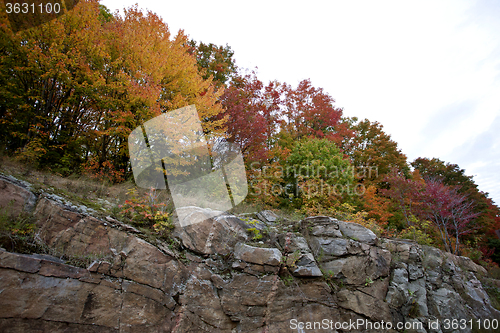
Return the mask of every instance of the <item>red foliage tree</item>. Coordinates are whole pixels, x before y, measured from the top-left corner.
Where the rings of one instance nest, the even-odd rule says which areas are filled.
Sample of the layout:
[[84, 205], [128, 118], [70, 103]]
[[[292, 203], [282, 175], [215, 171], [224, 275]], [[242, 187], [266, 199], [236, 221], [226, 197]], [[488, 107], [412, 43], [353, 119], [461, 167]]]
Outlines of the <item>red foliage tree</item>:
[[429, 220], [437, 227], [439, 231], [446, 250], [455, 254], [459, 254], [460, 237], [473, 231], [475, 228], [473, 224], [474, 219], [478, 217], [480, 213], [474, 213], [474, 206], [473, 201], [468, 199], [467, 195], [458, 193], [458, 187], [445, 186], [440, 179], [431, 178], [426, 181], [425, 191], [422, 194], [422, 205], [418, 215]]
[[421, 199], [421, 193], [425, 185], [424, 183], [413, 179], [408, 179], [400, 172], [395, 169], [393, 169], [389, 174], [385, 176], [384, 181], [389, 184], [389, 189], [381, 189], [380, 193], [385, 196], [390, 197], [395, 203], [404, 216], [407, 226], [411, 226], [411, 215], [417, 215], [418, 209]]
[[227, 132], [231, 140], [239, 145], [246, 160], [247, 164], [254, 161], [263, 162], [267, 160], [270, 147], [270, 140], [277, 128], [277, 113], [279, 109], [280, 94], [276, 88], [280, 85], [274, 81], [265, 86], [253, 73], [242, 76], [233, 79], [230, 85], [221, 97], [221, 102], [226, 111], [222, 116], [228, 118], [227, 128]]
[[380, 190], [383, 194], [391, 198], [398, 206], [405, 217], [408, 227], [410, 224], [412, 215], [422, 220], [428, 220], [436, 227], [439, 232], [446, 251], [459, 255], [460, 237], [467, 234], [477, 229], [475, 223], [476, 219], [480, 214], [474, 211], [474, 201], [469, 198], [467, 194], [460, 193], [460, 186], [448, 186], [444, 184], [441, 178], [435, 178], [427, 177], [425, 182], [418, 176], [418, 172], [415, 172], [414, 179], [407, 179], [402, 175], [393, 170], [385, 179], [389, 184], [390, 188], [387, 190]]
[[334, 107], [335, 100], [321, 88], [316, 88], [312, 86], [311, 81], [308, 79], [300, 82], [295, 90], [290, 85], [284, 84], [282, 88], [284, 98], [283, 105], [284, 109], [282, 119], [284, 123], [284, 129], [290, 133], [294, 133], [296, 138], [306, 137], [327, 138], [337, 143], [341, 142], [341, 137], [336, 133], [335, 128], [338, 124], [342, 115], [342, 109]]
[[488, 193], [480, 191], [472, 176], [467, 176], [464, 169], [462, 169], [456, 164], [448, 163], [436, 158], [417, 158], [411, 164], [417, 171], [418, 169], [424, 178], [440, 178], [445, 186], [457, 186], [457, 190], [459, 194], [466, 195], [468, 200], [474, 202], [474, 213], [480, 214], [475, 220], [475, 229], [473, 233], [469, 233], [463, 238], [475, 244], [478, 240], [484, 247], [488, 243], [488, 239], [497, 239], [496, 230], [500, 229], [500, 208], [488, 197]]

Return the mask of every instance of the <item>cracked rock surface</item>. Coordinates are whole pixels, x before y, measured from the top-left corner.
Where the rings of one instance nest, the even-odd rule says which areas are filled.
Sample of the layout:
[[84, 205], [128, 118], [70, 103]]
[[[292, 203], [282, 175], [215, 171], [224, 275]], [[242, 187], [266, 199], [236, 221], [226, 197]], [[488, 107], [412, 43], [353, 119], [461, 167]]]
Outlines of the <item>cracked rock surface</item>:
[[[422, 246], [410, 241], [382, 239], [360, 225], [320, 216], [307, 218], [300, 222], [293, 231], [280, 227], [279, 216], [268, 211], [249, 217], [224, 214], [217, 216], [200, 208], [192, 207], [182, 215], [183, 223], [178, 222], [172, 235], [182, 247], [174, 249], [161, 241], [152, 244], [142, 239], [140, 231], [110, 217], [102, 220], [48, 196], [34, 194], [26, 184], [3, 177], [0, 181], [0, 202], [13, 202], [14, 211], [29, 211], [34, 215], [41, 239], [50, 247], [71, 255], [94, 255], [97, 259], [85, 268], [72, 266], [57, 258], [46, 255], [32, 255], [12, 253], [0, 248], [0, 332], [298, 332], [290, 328], [292, 318], [300, 322], [344, 322], [355, 321], [421, 323], [422, 328], [413, 332], [473, 332], [469, 329], [451, 330], [441, 326], [438, 331], [428, 325], [430, 321], [449, 319], [500, 319], [500, 312], [493, 307], [482, 282], [487, 271], [467, 258], [450, 255], [432, 247]], [[398, 332], [394, 329], [332, 329], [304, 330], [310, 332]], [[201, 223], [188, 224], [187, 218], [201, 215], [211, 216]], [[266, 234], [262, 241], [252, 240], [251, 227]]]

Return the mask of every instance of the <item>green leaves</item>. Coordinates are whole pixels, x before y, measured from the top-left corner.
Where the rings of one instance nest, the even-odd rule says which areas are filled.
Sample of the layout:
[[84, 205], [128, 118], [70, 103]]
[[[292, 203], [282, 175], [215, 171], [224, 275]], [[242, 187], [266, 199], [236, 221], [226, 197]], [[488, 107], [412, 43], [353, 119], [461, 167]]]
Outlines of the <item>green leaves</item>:
[[225, 86], [229, 80], [235, 76], [237, 69], [237, 67], [233, 58], [234, 52], [229, 45], [224, 46], [218, 46], [212, 43], [206, 44], [202, 42], [198, 43], [192, 40], [187, 43], [189, 48], [188, 52], [196, 57], [198, 67], [203, 76], [204, 79], [212, 78], [216, 85], [219, 87]]
[[305, 139], [296, 143], [291, 153], [286, 161], [286, 171], [289, 178], [298, 179], [299, 175], [305, 178], [313, 178], [320, 179], [331, 186], [340, 185], [350, 185], [353, 181], [353, 170], [348, 160], [343, 159], [343, 156], [338, 147], [331, 141], [327, 139]]

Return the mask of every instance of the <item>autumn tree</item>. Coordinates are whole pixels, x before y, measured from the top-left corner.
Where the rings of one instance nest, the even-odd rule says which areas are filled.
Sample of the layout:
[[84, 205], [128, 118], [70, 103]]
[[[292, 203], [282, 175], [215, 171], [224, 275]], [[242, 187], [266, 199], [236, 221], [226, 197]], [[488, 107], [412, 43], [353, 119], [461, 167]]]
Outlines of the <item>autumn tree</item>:
[[229, 45], [224, 46], [218, 46], [212, 43], [206, 44], [202, 42], [197, 43], [197, 42], [191, 39], [188, 43], [188, 52], [196, 57], [198, 67], [201, 72], [204, 79], [212, 78], [218, 87], [225, 86], [237, 73], [237, 67], [233, 58], [234, 52]]
[[465, 170], [460, 168], [457, 164], [446, 163], [437, 158], [416, 158], [411, 164], [413, 168], [417, 169], [423, 177], [438, 178], [442, 179], [442, 182], [447, 185], [457, 186], [461, 186], [461, 192], [467, 192], [472, 189], [476, 189], [477, 185], [473, 181], [472, 176], [465, 175]]
[[374, 218], [378, 221], [381, 226], [387, 225], [390, 217], [394, 215], [390, 210], [390, 200], [383, 196], [378, 194], [378, 190], [376, 186], [370, 184], [365, 190], [362, 199], [362, 204], [363, 208], [368, 214], [368, 218]]
[[440, 236], [446, 251], [458, 254], [460, 253], [460, 243], [462, 236], [472, 233], [477, 228], [476, 219], [481, 214], [474, 212], [474, 201], [469, 198], [467, 194], [460, 193], [460, 187], [456, 186], [446, 185], [440, 178], [434, 177], [425, 177], [425, 180], [419, 176], [419, 171], [415, 169], [413, 179], [407, 178], [394, 170], [384, 178], [389, 183], [389, 189], [382, 189], [381, 193], [393, 200], [404, 216], [408, 227], [413, 227], [411, 222], [418, 221], [429, 221], [434, 225]]
[[384, 196], [391, 198], [395, 203], [399, 211], [403, 214], [406, 227], [412, 226], [413, 217], [417, 215], [418, 210], [421, 203], [421, 193], [425, 187], [425, 183], [407, 177], [401, 172], [394, 168], [389, 174], [385, 175], [383, 180], [388, 183], [388, 189], [381, 189], [380, 193]]
[[[196, 60], [193, 56], [188, 54], [187, 38], [181, 31], [175, 36], [171, 36], [167, 25], [155, 14], [151, 12], [144, 13], [135, 6], [125, 10], [124, 17], [116, 17], [108, 29], [111, 36], [108, 40], [110, 52], [111, 70], [106, 73], [110, 84], [106, 86], [111, 88], [123, 78], [126, 89], [119, 97], [119, 101], [110, 104], [101, 109], [101, 117], [93, 131], [101, 142], [96, 147], [102, 160], [119, 157], [118, 163], [124, 163], [128, 160], [127, 141], [130, 131], [146, 121], [162, 113], [189, 105], [194, 104], [202, 121], [203, 128], [209, 139], [224, 136], [224, 126], [226, 119], [215, 119], [223, 111], [217, 101], [220, 94], [210, 80], [204, 80], [198, 71]], [[111, 89], [106, 96], [113, 100], [117, 95], [115, 90]], [[123, 89], [121, 83], [118, 88]]]
[[424, 218], [430, 221], [437, 227], [446, 250], [460, 256], [460, 242], [461, 236], [470, 233], [474, 230], [473, 222], [480, 214], [473, 211], [474, 202], [468, 199], [467, 195], [459, 193], [457, 187], [445, 186], [441, 180], [433, 178], [426, 179], [425, 189], [421, 195], [422, 201], [422, 205], [419, 210], [419, 215]]
[[[256, 77], [255, 73], [235, 76], [221, 98], [228, 120], [228, 136], [241, 146], [252, 180], [262, 182], [254, 186], [261, 192], [263, 187], [270, 184], [277, 188], [281, 186], [287, 189], [291, 187], [318, 186], [322, 182], [333, 190], [333, 185], [339, 185], [336, 190], [342, 192], [347, 189], [339, 188], [345, 184], [328, 184], [334, 177], [328, 179], [324, 178], [305, 179], [304, 175], [276, 177], [280, 168], [290, 168], [304, 162], [303, 168], [309, 165], [300, 158], [317, 153], [322, 157], [324, 150], [332, 149], [331, 156], [320, 162], [319, 157], [312, 159], [324, 168], [330, 159], [339, 153], [337, 142], [341, 141], [340, 128], [337, 126], [343, 110], [335, 107], [333, 98], [321, 89], [313, 86], [309, 80], [304, 80], [295, 88], [287, 84], [273, 81], [265, 85]], [[314, 200], [324, 208], [328, 206], [327, 202], [320, 203], [319, 197], [315, 199], [303, 194], [299, 201], [313, 205]], [[264, 167], [274, 169], [272, 177], [253, 179], [253, 174], [262, 176]], [[347, 167], [342, 172], [352, 175], [353, 170]], [[350, 165], [340, 152], [340, 159]], [[333, 200], [334, 194], [326, 200]], [[300, 147], [296, 146], [301, 142]]]
[[383, 131], [383, 126], [377, 122], [371, 122], [367, 119], [358, 122], [356, 117], [349, 119], [344, 119], [343, 122], [348, 124], [353, 133], [352, 137], [345, 139], [342, 145], [344, 151], [350, 158], [354, 167], [356, 168], [359, 181], [370, 183], [380, 183], [385, 175], [389, 174], [391, 170], [395, 168], [408, 175], [409, 171], [407, 163], [406, 157], [398, 147], [396, 142], [391, 139], [391, 136]]
[[37, 27], [14, 34], [9, 30], [8, 25], [2, 22], [1, 32], [0, 77], [2, 88], [2, 98], [0, 120], [3, 143], [11, 153], [21, 149], [26, 155], [30, 155], [33, 162], [40, 162], [51, 166], [66, 161], [66, 169], [71, 167], [82, 160], [81, 140], [83, 133], [89, 129], [99, 92], [104, 83], [99, 71], [106, 54], [106, 48], [102, 37], [103, 27], [97, 1], [86, 1], [81, 3], [68, 13]]
[[128, 134], [136, 127], [159, 114], [194, 103], [203, 122], [203, 128], [209, 139], [225, 136], [224, 127], [226, 119], [216, 117], [223, 111], [218, 101], [220, 94], [210, 79], [204, 79], [199, 73], [195, 56], [188, 54], [187, 38], [182, 32], [172, 37], [167, 26], [157, 15], [150, 12], [144, 13], [135, 6], [126, 10], [124, 16], [112, 16], [95, 0], [86, 0], [78, 3], [72, 11], [43, 25], [13, 34], [2, 20], [0, 54], [0, 80], [3, 87], [0, 108], [0, 139], [10, 153], [19, 152], [44, 165], [69, 173], [79, 169], [83, 161], [92, 161], [91, 165], [101, 169], [105, 164], [112, 169], [129, 169], [127, 143]]
[[302, 80], [295, 89], [287, 84], [282, 85], [283, 96], [281, 121], [283, 121], [283, 126], [282, 130], [288, 133], [295, 139], [300, 139], [304, 137], [325, 138], [334, 141], [341, 141], [335, 130], [336, 125], [338, 124], [342, 114], [342, 109], [334, 106], [335, 100], [321, 88], [317, 88], [313, 86], [310, 80]]
[[473, 233], [469, 233], [467, 237], [474, 235], [475, 238], [482, 239], [483, 244], [487, 242], [486, 238], [496, 238], [495, 230], [500, 229], [499, 219], [500, 211], [499, 207], [492, 202], [487, 193], [480, 191], [472, 176], [467, 176], [464, 169], [461, 169], [457, 164], [447, 163], [437, 158], [417, 158], [411, 164], [415, 169], [419, 171], [422, 176], [428, 178], [436, 178], [441, 179], [444, 185], [453, 186], [457, 187], [459, 194], [467, 196], [468, 200], [473, 201], [474, 205], [473, 211], [479, 215], [476, 219], [477, 230]]
[[229, 139], [239, 145], [245, 158], [247, 165], [256, 162], [261, 166], [267, 162], [271, 145], [272, 137], [277, 129], [277, 120], [279, 109], [280, 94], [278, 90], [279, 84], [276, 82], [271, 82], [266, 86], [257, 77], [255, 73], [248, 74], [235, 77], [220, 99], [222, 105], [225, 109], [225, 113], [220, 115], [227, 118], [227, 132]]
[[356, 194], [357, 189], [353, 187], [353, 178], [352, 169], [349, 161], [343, 158], [343, 155], [335, 143], [325, 138], [321, 139], [314, 138], [310, 139], [305, 138], [296, 142], [283, 165], [284, 179], [286, 183], [285, 188], [290, 189], [286, 194], [291, 195], [290, 198], [298, 197], [301, 206], [301, 210], [309, 214], [332, 212], [335, 207], [339, 205], [342, 199]]

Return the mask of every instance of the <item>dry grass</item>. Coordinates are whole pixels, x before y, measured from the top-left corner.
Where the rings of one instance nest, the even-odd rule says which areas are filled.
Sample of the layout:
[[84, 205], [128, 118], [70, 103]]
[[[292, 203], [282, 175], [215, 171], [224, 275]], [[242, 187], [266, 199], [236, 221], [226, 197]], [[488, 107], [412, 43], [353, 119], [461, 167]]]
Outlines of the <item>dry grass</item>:
[[[56, 194], [66, 198], [70, 201], [79, 203], [94, 209], [101, 213], [116, 216], [120, 209], [117, 207], [124, 204], [126, 200], [132, 199], [131, 192], [135, 189], [135, 197], [149, 198], [149, 189], [138, 188], [132, 180], [113, 185], [106, 182], [96, 180], [84, 175], [72, 175], [65, 177], [46, 171], [33, 169], [31, 166], [25, 165], [13, 158], [5, 156], [0, 156], [0, 172], [7, 175], [11, 175], [32, 184], [34, 189]], [[228, 212], [235, 214], [250, 213], [255, 213], [268, 208], [263, 205], [245, 200]], [[298, 213], [293, 210], [280, 210], [272, 209], [282, 218], [294, 221], [298, 221], [304, 217], [303, 215]], [[158, 190], [158, 195], [157, 202], [170, 202], [170, 197], [166, 190]], [[197, 203], [193, 201], [193, 206]]]
[[6, 175], [11, 175], [18, 179], [23, 180], [33, 185], [34, 189], [56, 194], [65, 197], [69, 200], [76, 200], [84, 204], [93, 204], [91, 208], [95, 208], [96, 203], [101, 208], [105, 209], [106, 213], [109, 213], [119, 205], [122, 205], [128, 198], [127, 192], [133, 188], [137, 189], [139, 195], [146, 194], [148, 190], [144, 189], [138, 189], [135, 185], [133, 181], [127, 181], [123, 183], [113, 185], [106, 182], [96, 180], [84, 175], [72, 175], [65, 177], [42, 170], [36, 170], [15, 160], [15, 159], [3, 156], [0, 163], [0, 172]]

